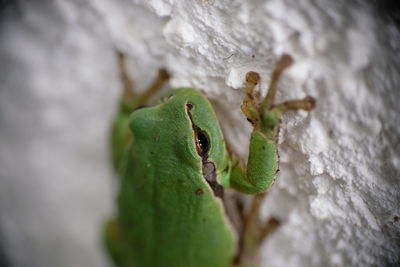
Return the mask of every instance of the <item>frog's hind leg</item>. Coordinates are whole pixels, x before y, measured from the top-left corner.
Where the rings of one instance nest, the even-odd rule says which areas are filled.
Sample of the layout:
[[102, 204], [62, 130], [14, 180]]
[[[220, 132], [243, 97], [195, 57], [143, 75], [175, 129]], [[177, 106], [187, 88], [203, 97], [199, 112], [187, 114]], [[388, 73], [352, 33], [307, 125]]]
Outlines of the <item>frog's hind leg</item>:
[[260, 218], [260, 214], [261, 206], [267, 194], [268, 193], [262, 193], [254, 196], [248, 213], [244, 218], [244, 224], [241, 242], [240, 243], [240, 253], [237, 258], [235, 266], [239, 267], [258, 266], [257, 264], [259, 260], [259, 251], [263, 242], [267, 239], [268, 236], [272, 233], [279, 227], [280, 223], [278, 219], [274, 217], [270, 217], [267, 221], [263, 222]]

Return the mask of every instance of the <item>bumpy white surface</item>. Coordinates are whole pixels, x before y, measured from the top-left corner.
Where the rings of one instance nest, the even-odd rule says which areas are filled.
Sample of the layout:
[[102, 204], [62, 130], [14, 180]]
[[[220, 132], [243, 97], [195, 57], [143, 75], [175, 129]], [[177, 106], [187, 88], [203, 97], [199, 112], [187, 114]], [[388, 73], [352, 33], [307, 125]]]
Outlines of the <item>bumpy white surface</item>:
[[275, 61], [282, 52], [292, 54], [296, 64], [285, 74], [278, 97], [279, 101], [313, 95], [317, 100], [317, 107], [312, 113], [292, 112], [284, 115], [280, 140], [281, 172], [265, 203], [265, 215], [278, 216], [284, 224], [266, 243], [263, 249], [263, 266], [386, 266], [400, 263], [399, 253], [400, 205], [399, 89], [400, 83], [399, 32], [389, 24], [383, 24], [370, 8], [343, 1], [242, 1], [236, 0], [156, 1], [124, 1], [92, 0], [24, 3], [12, 9], [3, 20], [1, 28], [0, 58], [2, 63], [0, 101], [0, 232], [3, 246], [15, 266], [108, 266], [99, 244], [101, 224], [111, 212], [114, 192], [107, 152], [107, 132], [120, 90], [114, 53], [115, 46], [130, 56], [130, 68], [138, 90], [143, 89], [153, 78], [158, 68], [165, 67], [172, 73], [171, 86], [193, 86], [205, 92], [215, 105], [228, 141], [236, 153], [245, 155], [250, 128], [238, 109], [244, 93], [240, 88], [246, 72], [250, 70], [258, 71], [264, 78], [259, 90], [264, 94]]

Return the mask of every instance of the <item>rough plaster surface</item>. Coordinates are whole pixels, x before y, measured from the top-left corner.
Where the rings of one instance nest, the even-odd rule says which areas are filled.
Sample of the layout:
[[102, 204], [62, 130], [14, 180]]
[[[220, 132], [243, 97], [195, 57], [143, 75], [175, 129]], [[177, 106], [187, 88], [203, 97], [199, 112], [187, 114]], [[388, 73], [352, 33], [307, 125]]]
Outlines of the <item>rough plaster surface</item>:
[[172, 74], [171, 86], [193, 86], [205, 92], [215, 105], [229, 144], [235, 152], [245, 157], [250, 128], [238, 109], [244, 94], [241, 88], [245, 73], [250, 70], [258, 71], [264, 77], [259, 91], [265, 95], [270, 73], [279, 54], [288, 53], [294, 57], [295, 65], [285, 74], [278, 97], [279, 101], [313, 95], [317, 100], [317, 107], [312, 113], [292, 112], [284, 115], [280, 137], [281, 172], [265, 203], [265, 216], [274, 215], [283, 220], [283, 225], [265, 244], [263, 251], [263, 266], [394, 266], [400, 263], [400, 153], [399, 87], [400, 83], [399, 32], [390, 21], [381, 19], [382, 15], [372, 6], [359, 4], [355, 1], [240, 1], [236, 0], [156, 1], [92, 1], [22, 1], [7, 5], [2, 11], [0, 53], [1, 70], [0, 113], [0, 234], [3, 253], [14, 266], [108, 266], [101, 249], [99, 232], [103, 222], [112, 211], [114, 188], [107, 152], [107, 132], [120, 90], [114, 51], [116, 47], [129, 55], [129, 65], [137, 90], [145, 88], [160, 67], [166, 67]]

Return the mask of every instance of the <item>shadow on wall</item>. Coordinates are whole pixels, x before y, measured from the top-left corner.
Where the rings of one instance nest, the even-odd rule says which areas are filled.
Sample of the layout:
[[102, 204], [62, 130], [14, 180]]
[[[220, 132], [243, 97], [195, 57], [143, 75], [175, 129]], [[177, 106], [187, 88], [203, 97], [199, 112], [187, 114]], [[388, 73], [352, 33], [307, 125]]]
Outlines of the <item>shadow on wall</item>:
[[1, 239], [0, 242], [0, 266], [5, 267], [12, 267], [12, 264], [11, 266], [10, 261], [5, 252], [4, 245], [3, 246]]
[[388, 22], [392, 22], [398, 27], [400, 27], [400, 1], [396, 0], [374, 0], [373, 3], [376, 8], [376, 12], [378, 12], [380, 16], [381, 17]]

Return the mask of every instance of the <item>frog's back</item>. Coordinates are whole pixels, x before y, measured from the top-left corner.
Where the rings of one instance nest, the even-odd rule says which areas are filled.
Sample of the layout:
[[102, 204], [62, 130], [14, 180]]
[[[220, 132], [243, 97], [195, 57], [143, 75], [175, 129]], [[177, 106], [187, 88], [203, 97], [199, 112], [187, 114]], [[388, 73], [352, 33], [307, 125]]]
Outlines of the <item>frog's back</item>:
[[[165, 97], [166, 101], [150, 108], [144, 108], [133, 113], [130, 119], [130, 124], [134, 137], [123, 162], [121, 171], [122, 183], [119, 198], [119, 212], [117, 221], [119, 241], [126, 261], [120, 266], [161, 267], [194, 267], [198, 266], [221, 267], [229, 266], [235, 251], [233, 233], [225, 218], [221, 199], [217, 197], [202, 175], [202, 165], [205, 161], [196, 150], [193, 122], [196, 118], [196, 108], [208, 118], [207, 112], [213, 113], [210, 105], [203, 95], [192, 89], [180, 89]], [[213, 115], [207, 123], [217, 129], [214, 133], [207, 133], [211, 142], [214, 134], [220, 134], [219, 126]], [[219, 143], [211, 148], [212, 153], [225, 153], [225, 148]]]

